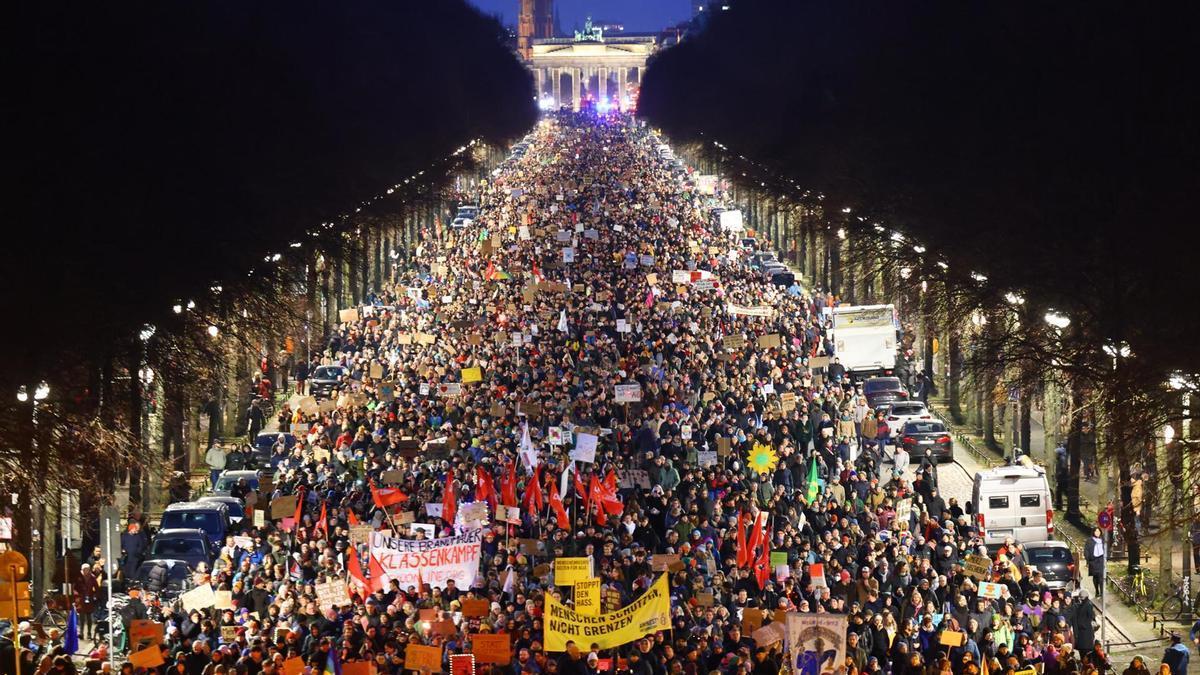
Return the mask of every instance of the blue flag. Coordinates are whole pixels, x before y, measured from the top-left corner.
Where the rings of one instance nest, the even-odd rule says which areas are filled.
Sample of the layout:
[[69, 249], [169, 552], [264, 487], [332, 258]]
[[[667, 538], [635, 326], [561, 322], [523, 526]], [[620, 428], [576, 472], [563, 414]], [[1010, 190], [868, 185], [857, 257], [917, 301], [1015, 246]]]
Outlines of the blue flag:
[[67, 620], [63, 643], [64, 649], [68, 655], [73, 655], [77, 653], [79, 648], [78, 617], [76, 609], [72, 606]]

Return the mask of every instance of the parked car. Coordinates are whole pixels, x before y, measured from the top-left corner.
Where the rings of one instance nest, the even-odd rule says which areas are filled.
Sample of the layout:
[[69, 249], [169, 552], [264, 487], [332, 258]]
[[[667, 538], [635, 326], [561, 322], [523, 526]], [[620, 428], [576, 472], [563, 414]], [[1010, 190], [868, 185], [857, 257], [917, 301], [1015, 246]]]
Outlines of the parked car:
[[146, 558], [143, 563], [160, 560], [183, 561], [189, 568], [194, 569], [201, 563], [209, 564], [213, 561], [212, 547], [206, 531], [196, 528], [166, 528], [159, 531], [152, 540]]
[[909, 453], [913, 462], [919, 462], [927, 449], [932, 450], [932, 455], [935, 461], [947, 460], [952, 461], [954, 457], [953, 448], [953, 440], [945, 424], [939, 420], [929, 419], [919, 419], [905, 422], [897, 440]]
[[776, 286], [789, 287], [796, 283], [795, 274], [789, 270], [773, 272], [766, 281]]
[[1031, 570], [1036, 569], [1040, 572], [1048, 588], [1073, 590], [1078, 584], [1078, 569], [1074, 555], [1067, 543], [1059, 541], [1047, 540], [1048, 541], [1027, 542], [1022, 545], [1021, 561], [1017, 563]]
[[459, 217], [455, 217], [451, 222], [451, 227], [458, 229], [466, 228], [472, 225], [474, 221], [472, 218]]
[[873, 377], [863, 381], [863, 392], [868, 404], [873, 410], [877, 410], [882, 406], [900, 400], [908, 399], [909, 394], [899, 379], [895, 377]]
[[296, 438], [293, 434], [286, 432], [270, 431], [259, 433], [254, 441], [252, 453], [254, 457], [255, 465], [261, 467], [269, 467], [273, 448], [282, 436], [286, 450], [290, 451], [296, 445]]
[[743, 250], [750, 251], [755, 251], [758, 247], [758, 243], [756, 239], [752, 237], [742, 237], [739, 241], [740, 246]]
[[190, 529], [197, 529], [205, 532], [213, 549], [219, 548], [223, 543], [230, 526], [228, 512], [223, 503], [199, 502], [183, 502], [171, 504], [164, 510], [160, 524], [161, 530]]
[[891, 438], [897, 438], [905, 424], [910, 421], [935, 419], [924, 403], [917, 401], [893, 401], [882, 408], [890, 429]]
[[328, 365], [316, 368], [312, 375], [310, 383], [310, 393], [314, 398], [331, 397], [341, 386], [342, 378], [349, 374], [348, 368], [338, 365]]
[[239, 479], [246, 479], [248, 487], [257, 492], [260, 483], [261, 473], [256, 470], [226, 470], [219, 475], [215, 486], [209, 493], [213, 496], [229, 496], [232, 487], [238, 483]]
[[229, 519], [233, 524], [238, 524], [243, 520], [245, 515], [243, 500], [227, 495], [207, 495], [195, 500], [199, 502], [207, 502], [223, 504], [226, 508]]

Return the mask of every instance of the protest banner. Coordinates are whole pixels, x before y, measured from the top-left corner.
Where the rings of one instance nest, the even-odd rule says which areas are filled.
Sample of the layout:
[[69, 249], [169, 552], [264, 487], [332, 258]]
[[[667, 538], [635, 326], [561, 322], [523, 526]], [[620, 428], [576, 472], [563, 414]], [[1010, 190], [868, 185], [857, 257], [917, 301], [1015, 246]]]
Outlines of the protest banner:
[[421, 645], [410, 643], [405, 648], [405, 669], [428, 673], [442, 673], [441, 659], [442, 651], [440, 647]]
[[765, 305], [751, 306], [744, 306], [731, 303], [727, 305], [727, 312], [732, 315], [760, 317], [764, 317], [768, 318], [774, 315], [774, 308]]
[[671, 611], [667, 575], [660, 576], [642, 596], [623, 608], [600, 616], [591, 616], [580, 613], [562, 604], [551, 593], [545, 597], [544, 648], [547, 652], [564, 652], [568, 641], [581, 645], [597, 644], [600, 649], [611, 649], [639, 639], [648, 634], [671, 628]]
[[791, 659], [790, 668], [793, 672], [808, 674], [835, 672], [842, 668], [846, 658], [846, 637], [848, 622], [846, 614], [817, 614], [789, 612], [786, 617], [786, 628], [785, 649]]
[[153, 669], [165, 664], [161, 649], [157, 643], [144, 649], [129, 654], [128, 660], [135, 668], [143, 668], [149, 670]]
[[986, 579], [989, 574], [991, 567], [991, 560], [987, 556], [980, 554], [969, 554], [964, 562], [964, 574], [978, 580]]
[[576, 581], [574, 585], [574, 604], [575, 610], [582, 614], [595, 616], [601, 614], [601, 581], [598, 577]]
[[576, 582], [593, 577], [592, 559], [588, 557], [561, 557], [554, 560], [554, 581], [557, 586], [573, 586]]
[[470, 638], [472, 645], [472, 653], [478, 663], [487, 664], [508, 665], [511, 661], [511, 636], [507, 634], [471, 634]]
[[640, 402], [642, 399], [642, 390], [640, 384], [626, 384], [622, 385], [615, 385], [614, 390], [614, 402], [619, 403], [627, 403]]
[[411, 540], [395, 538], [381, 532], [372, 532], [370, 539], [370, 551], [388, 579], [397, 580], [402, 588], [418, 585], [418, 579], [437, 588], [445, 588], [447, 579], [454, 579], [458, 588], [471, 588], [478, 572], [481, 554], [482, 530], [471, 530], [456, 536], [422, 540]]
[[214, 592], [210, 584], [202, 584], [180, 596], [184, 610], [189, 612], [194, 609], [201, 610], [214, 606], [216, 600]]
[[315, 589], [317, 595], [318, 605], [323, 611], [335, 607], [345, 607], [351, 604], [346, 582], [343, 580], [337, 580], [324, 583], [316, 584]]

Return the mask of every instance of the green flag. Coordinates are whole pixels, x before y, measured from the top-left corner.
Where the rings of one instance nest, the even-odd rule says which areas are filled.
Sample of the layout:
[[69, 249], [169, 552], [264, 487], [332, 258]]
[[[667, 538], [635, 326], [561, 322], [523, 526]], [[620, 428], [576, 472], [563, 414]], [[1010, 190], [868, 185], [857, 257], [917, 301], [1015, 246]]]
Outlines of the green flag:
[[806, 495], [806, 501], [811, 504], [818, 496], [820, 487], [817, 466], [815, 456], [810, 461], [810, 467], [807, 480]]

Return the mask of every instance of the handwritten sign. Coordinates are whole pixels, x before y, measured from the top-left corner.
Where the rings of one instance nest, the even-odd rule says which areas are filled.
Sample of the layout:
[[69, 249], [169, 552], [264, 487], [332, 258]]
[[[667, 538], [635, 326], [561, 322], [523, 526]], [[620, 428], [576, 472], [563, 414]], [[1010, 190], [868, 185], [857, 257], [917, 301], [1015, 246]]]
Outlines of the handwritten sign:
[[346, 582], [340, 580], [317, 584], [315, 587], [319, 606], [323, 611], [334, 607], [344, 607], [351, 604]]
[[490, 611], [490, 603], [485, 599], [462, 599], [461, 610], [464, 617], [469, 618], [480, 618], [488, 615]]
[[488, 664], [507, 665], [512, 661], [510, 636], [506, 634], [472, 634], [470, 637], [472, 645], [472, 652], [478, 663]]
[[990, 572], [991, 566], [991, 560], [987, 556], [979, 554], [969, 554], [964, 562], [964, 573], [969, 576], [979, 580], [986, 578]]
[[141, 650], [131, 653], [128, 658], [129, 662], [136, 668], [152, 669], [165, 664], [160, 647], [156, 644]]
[[405, 651], [405, 669], [430, 673], [442, 673], [441, 657], [442, 651], [439, 647], [420, 645], [409, 643]]
[[197, 610], [206, 609], [213, 606], [216, 601], [215, 594], [211, 586], [207, 584], [203, 584], [183, 594], [180, 598], [185, 611], [190, 612], [194, 609]]

